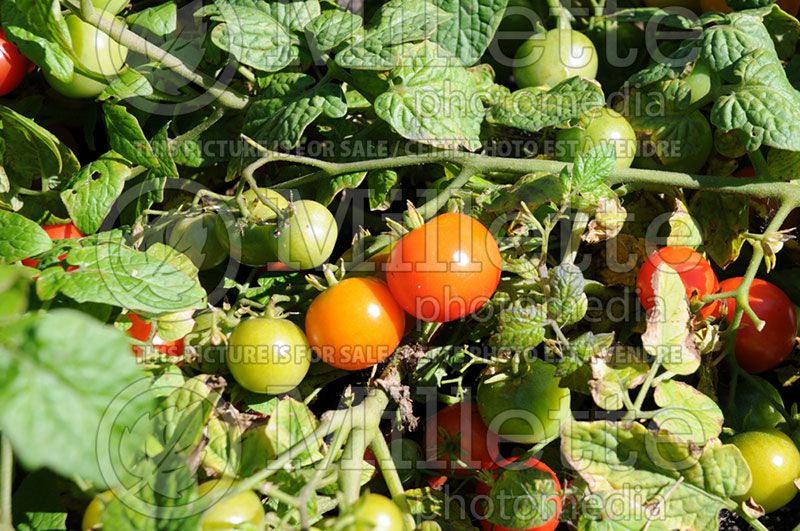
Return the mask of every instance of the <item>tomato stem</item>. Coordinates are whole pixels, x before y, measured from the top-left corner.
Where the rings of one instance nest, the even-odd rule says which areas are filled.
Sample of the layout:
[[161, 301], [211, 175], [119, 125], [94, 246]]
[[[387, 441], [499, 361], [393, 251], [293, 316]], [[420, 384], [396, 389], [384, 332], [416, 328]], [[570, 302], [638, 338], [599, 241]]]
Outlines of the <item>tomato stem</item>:
[[410, 511], [404, 488], [399, 476], [387, 442], [380, 433], [376, 433], [372, 440], [370, 447], [374, 454], [382, 475], [393, 501], [399, 506], [402, 511], [407, 522], [408, 529], [414, 529], [416, 525]]
[[10, 440], [5, 434], [0, 434], [0, 530], [5, 531], [13, 531], [12, 504], [13, 463], [13, 451]]

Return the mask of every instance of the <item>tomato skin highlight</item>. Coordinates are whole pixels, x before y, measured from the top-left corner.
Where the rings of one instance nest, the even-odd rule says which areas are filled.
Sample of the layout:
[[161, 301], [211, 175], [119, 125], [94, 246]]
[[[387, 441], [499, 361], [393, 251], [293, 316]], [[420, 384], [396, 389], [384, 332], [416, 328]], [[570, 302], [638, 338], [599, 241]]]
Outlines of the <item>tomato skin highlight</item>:
[[[131, 346], [135, 356], [140, 356], [144, 353], [146, 349], [151, 348], [161, 353], [171, 356], [182, 356], [184, 353], [184, 340], [180, 339], [173, 341], [166, 341], [162, 339], [156, 334], [152, 339], [152, 345], [147, 347], [143, 347], [136, 345]], [[131, 325], [127, 332], [129, 336], [141, 342], [148, 343], [152, 332], [153, 323], [144, 319], [140, 316], [134, 313], [129, 313], [128, 315]]]
[[470, 216], [456, 213], [447, 213], [439, 216], [402, 237], [394, 247], [386, 265], [387, 283], [394, 297], [406, 312], [423, 321], [445, 322], [461, 318], [475, 312], [486, 303], [496, 290], [501, 274], [501, 258], [498, 246], [494, 238], [482, 224]]
[[[465, 476], [474, 471], [488, 468], [500, 460], [499, 437], [488, 430], [481, 416], [477, 406], [474, 402], [464, 402], [450, 405], [440, 410], [426, 422], [424, 447], [436, 449], [435, 460], [445, 461], [447, 473], [457, 476]], [[466, 468], [458, 462], [462, 462], [471, 468]]]
[[368, 368], [382, 361], [392, 354], [401, 341], [405, 326], [405, 314], [383, 282], [374, 278], [354, 277], [342, 281], [319, 294], [311, 304], [306, 315], [305, 327], [309, 342], [313, 349], [325, 363], [340, 369], [352, 371]]
[[395, 503], [388, 498], [378, 494], [370, 493], [361, 497], [356, 504], [354, 508], [353, 515], [355, 520], [350, 528], [354, 531], [401, 531], [405, 529], [401, 510]]
[[[76, 239], [84, 237], [74, 224], [70, 223], [64, 224], [56, 224], [44, 226], [42, 228], [49, 236], [51, 240], [70, 239]], [[29, 267], [35, 267], [39, 264], [39, 259], [27, 258], [21, 261], [22, 264]], [[67, 272], [77, 269], [77, 266], [67, 266]], [[62, 260], [67, 256], [64, 254], [59, 256], [59, 260]]]
[[752, 483], [748, 492], [736, 501], [744, 501], [751, 497], [769, 513], [781, 508], [790, 502], [797, 493], [797, 488], [793, 483], [796, 478], [800, 477], [800, 453], [791, 438], [778, 429], [752, 431], [738, 434], [730, 440], [741, 452], [751, 471]]
[[[645, 309], [649, 311], [655, 306], [654, 290], [652, 283], [654, 274], [661, 264], [666, 264], [678, 273], [686, 289], [687, 299], [691, 300], [694, 294], [699, 298], [719, 291], [719, 285], [716, 275], [707, 260], [700, 254], [688, 247], [676, 246], [667, 246], [659, 249], [650, 254], [639, 271], [636, 284], [640, 302]], [[700, 315], [704, 318], [714, 314], [719, 305], [719, 301], [715, 301], [700, 309]]]
[[31, 63], [26, 57], [22, 55], [14, 44], [7, 40], [5, 35], [2, 29], [0, 29], [0, 96], [5, 96], [17, 88], [28, 72]]
[[[756, 278], [751, 285], [749, 295], [749, 302], [756, 315], [766, 323], [760, 333], [747, 315], [743, 315], [740, 327], [736, 335], [736, 358], [741, 367], [751, 373], [759, 373], [772, 369], [784, 361], [792, 353], [797, 332], [797, 318], [794, 306], [786, 294], [778, 287], [766, 281]], [[735, 290], [742, 283], [743, 277], [733, 277], [719, 284], [722, 292]], [[723, 301], [727, 306], [726, 320], [730, 323], [736, 308], [736, 302], [732, 297]]]
[[[547, 499], [552, 501], [556, 504], [554, 516], [543, 525], [526, 528], [522, 531], [554, 531], [558, 526], [563, 504], [562, 496], [557, 496]], [[555, 484], [555, 491], [562, 494], [563, 489], [561, 484], [553, 470], [545, 463], [534, 458], [531, 458], [523, 464], [524, 468], [532, 468], [543, 471], [550, 475]], [[517, 530], [492, 523], [482, 512], [480, 520], [481, 526], [484, 531], [519, 531]], [[490, 468], [490, 470], [495, 470], [506, 467], [517, 461], [516, 457], [494, 464]], [[482, 495], [488, 495], [491, 491], [490, 487], [484, 483], [480, 482], [476, 486], [476, 493]], [[502, 471], [498, 474], [494, 475], [495, 480]]]
[[226, 360], [228, 367], [236, 381], [244, 388], [255, 393], [276, 394], [285, 393], [292, 390], [303, 380], [310, 366], [310, 348], [304, 332], [296, 325], [285, 319], [263, 317], [244, 320], [238, 325], [229, 338]]

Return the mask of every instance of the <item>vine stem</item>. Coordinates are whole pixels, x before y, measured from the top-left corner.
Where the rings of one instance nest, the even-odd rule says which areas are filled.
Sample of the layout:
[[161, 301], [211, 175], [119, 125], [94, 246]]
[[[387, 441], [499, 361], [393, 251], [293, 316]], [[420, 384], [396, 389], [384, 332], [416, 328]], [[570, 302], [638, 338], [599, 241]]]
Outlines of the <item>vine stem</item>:
[[418, 208], [417, 211], [423, 218], [428, 219], [432, 218], [446, 203], [450, 198], [454, 192], [462, 188], [477, 172], [472, 166], [464, 164], [457, 176], [435, 197]]
[[576, 212], [570, 237], [569, 245], [562, 260], [563, 265], [574, 264], [581, 243], [581, 239], [589, 223], [589, 216], [584, 212], [579, 211]]
[[343, 499], [342, 502], [345, 508], [352, 507], [358, 499], [359, 495], [363, 456], [370, 442], [370, 438], [375, 436], [375, 430], [371, 430], [362, 428], [354, 428], [351, 432], [348, 440], [343, 449], [343, 456], [340, 462], [339, 484]]
[[13, 466], [13, 451], [10, 440], [5, 434], [0, 434], [0, 531], [13, 531], [12, 500]]
[[416, 528], [416, 524], [410, 510], [403, 486], [397, 471], [396, 467], [386, 440], [378, 433], [372, 440], [370, 446], [375, 456], [378, 465], [387, 487], [392, 498], [402, 510], [409, 530]]
[[[65, 0], [67, 6], [85, 22], [94, 26], [106, 33], [115, 41], [130, 50], [142, 55], [201, 87], [214, 97], [223, 106], [235, 109], [244, 109], [249, 103], [248, 97], [237, 93], [226, 87], [216, 79], [207, 75], [193, 71], [182, 60], [129, 30], [122, 20], [105, 14], [94, 9], [89, 9], [90, 2], [71, 0]], [[87, 4], [86, 9], [82, 9], [82, 4]]]

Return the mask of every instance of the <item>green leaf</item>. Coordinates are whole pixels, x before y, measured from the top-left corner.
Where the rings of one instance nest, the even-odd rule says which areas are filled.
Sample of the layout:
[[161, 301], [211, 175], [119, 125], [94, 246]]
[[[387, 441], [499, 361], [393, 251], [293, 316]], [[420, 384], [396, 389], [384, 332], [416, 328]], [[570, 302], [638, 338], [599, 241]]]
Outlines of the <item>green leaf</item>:
[[367, 178], [369, 193], [369, 199], [370, 209], [374, 211], [382, 211], [387, 210], [390, 206], [392, 201], [391, 192], [398, 181], [398, 175], [396, 171], [389, 169], [384, 170], [377, 170], [371, 171], [367, 174]]
[[84, 234], [93, 234], [100, 228], [115, 201], [123, 191], [126, 179], [130, 176], [131, 169], [123, 159], [114, 158], [113, 153], [107, 153], [97, 160], [83, 167], [70, 181], [60, 195], [63, 202], [71, 218], [79, 230]]
[[627, 396], [628, 390], [636, 388], [643, 383], [650, 368], [643, 358], [641, 350], [633, 347], [619, 345], [617, 347], [604, 350], [591, 357], [592, 380], [589, 381], [589, 387], [594, 401], [599, 407], [611, 411], [621, 410], [625, 405], [623, 397]]
[[800, 152], [789, 151], [777, 149], [770, 149], [767, 155], [767, 167], [771, 178], [776, 180], [789, 181], [800, 179]]
[[578, 155], [573, 166], [571, 176], [571, 190], [593, 202], [603, 197], [608, 197], [610, 192], [615, 195], [605, 183], [615, 167], [616, 153], [613, 145], [607, 143], [597, 146], [588, 153]]
[[[436, 44], [425, 42], [418, 45], [405, 45], [402, 65], [390, 71], [389, 78], [402, 81], [375, 99], [374, 106], [376, 114], [391, 125], [400, 135], [408, 139], [442, 148], [464, 147], [473, 151], [481, 146], [480, 131], [484, 110], [477, 90], [468, 71], [451, 55]], [[457, 97], [453, 97], [453, 92], [458, 87]]]
[[363, 26], [363, 19], [358, 15], [343, 9], [331, 9], [323, 12], [312, 21], [308, 29], [314, 36], [317, 47], [320, 51], [328, 51], [334, 48], [355, 34]]
[[527, 304], [517, 301], [499, 313], [496, 330], [489, 340], [490, 345], [515, 350], [523, 350], [535, 348], [544, 340], [546, 330], [545, 325], [547, 315], [543, 307], [537, 304]]
[[27, 474], [14, 493], [12, 498], [15, 528], [20, 531], [29, 531], [46, 530], [51, 531], [66, 530], [67, 511], [60, 500], [58, 484], [59, 478], [47, 469]]
[[508, 0], [432, 0], [434, 4], [441, 8], [445, 12], [453, 14], [452, 18], [442, 23], [430, 39], [452, 53], [466, 66], [470, 66], [476, 63], [482, 56], [492, 39], [503, 17]]
[[604, 351], [610, 348], [614, 340], [614, 333], [605, 333], [595, 334], [592, 332], [586, 332], [577, 337], [570, 339], [569, 344], [564, 347], [563, 356], [559, 359], [556, 374], [557, 377], [563, 377], [573, 373], [590, 361], [591, 357], [600, 357]]
[[368, 172], [355, 172], [357, 173], [344, 174], [334, 177], [321, 184], [316, 196], [316, 200], [324, 205], [329, 205], [338, 194], [346, 190], [357, 188], [362, 183]]
[[549, 318], [555, 320], [560, 326], [564, 326], [576, 323], [582, 319], [588, 310], [588, 298], [584, 292], [585, 280], [580, 268], [572, 264], [561, 264], [550, 270], [549, 282], [550, 286], [550, 296], [547, 300], [547, 313]]
[[727, 24], [717, 24], [706, 29], [702, 36], [702, 57], [707, 60], [713, 70], [727, 75], [739, 59], [759, 49], [765, 51], [771, 52], [777, 60], [772, 40], [760, 17], [746, 12], [741, 13], [732, 13], [726, 16]]
[[508, 95], [492, 108], [487, 115], [487, 122], [532, 132], [537, 132], [547, 127], [564, 124], [578, 118], [590, 109], [605, 105], [605, 97], [600, 86], [596, 81], [577, 77], [572, 77], [549, 89], [541, 87], [532, 87], [520, 89]]
[[497, 187], [479, 200], [486, 209], [492, 212], [506, 212], [512, 209], [517, 209], [521, 203], [525, 203], [533, 212], [540, 206], [551, 203], [557, 203], [564, 199], [567, 190], [560, 179], [550, 173], [538, 172], [521, 176], [513, 185], [505, 187]]
[[205, 307], [206, 293], [199, 285], [196, 279], [179, 270], [168, 261], [129, 248], [119, 243], [100, 243], [95, 246], [71, 249], [66, 258], [68, 264], [80, 266], [77, 270], [67, 273], [62, 270], [52, 278], [41, 276], [38, 283], [55, 283], [63, 294], [79, 302], [97, 302], [125, 308], [135, 312], [143, 312], [153, 315]]
[[15, 266], [0, 265], [0, 324], [9, 323], [15, 321], [27, 310], [28, 306], [31, 282], [35, 273], [31, 270]]
[[15, 262], [46, 251], [52, 247], [52, 241], [46, 232], [36, 223], [18, 214], [4, 210], [0, 210], [0, 264]]
[[0, 16], [5, 34], [17, 47], [22, 54], [59, 80], [68, 82], [72, 79], [74, 63], [65, 50], [70, 48], [70, 37], [59, 11], [49, 2], [38, 0], [7, 0], [2, 3]]
[[259, 6], [266, 9], [272, 17], [284, 26], [294, 31], [302, 32], [320, 13], [320, 5], [318, 0], [280, 0], [259, 4]]
[[341, 118], [346, 114], [347, 108], [343, 91], [339, 85], [328, 83], [319, 86], [312, 76], [299, 73], [279, 73], [267, 77], [262, 90], [248, 111], [245, 121], [244, 134], [268, 148], [290, 150], [298, 145], [306, 128], [323, 114], [332, 118]]
[[135, 165], [140, 165], [150, 169], [159, 168], [159, 162], [153, 151], [152, 147], [147, 140], [136, 118], [120, 105], [106, 103], [103, 107], [105, 122], [110, 146], [114, 151]]
[[232, 422], [226, 422], [215, 416], [210, 419], [205, 431], [208, 441], [207, 445], [202, 449], [202, 460], [203, 466], [220, 474], [236, 470], [240, 461], [241, 439], [240, 427]]
[[[668, 246], [680, 246], [689, 247], [695, 249], [701, 246], [705, 242], [709, 242], [711, 237], [707, 234], [704, 240], [702, 225], [687, 210], [683, 202], [676, 200], [676, 209], [670, 216], [668, 221], [669, 229], [669, 235], [665, 243]], [[692, 199], [696, 199], [700, 192]]]
[[691, 315], [684, 285], [678, 273], [667, 264], [661, 264], [652, 277], [655, 304], [647, 315], [647, 328], [641, 337], [643, 345], [648, 354], [661, 361], [664, 368], [680, 375], [693, 374], [700, 366], [700, 354], [694, 342], [690, 327]]
[[663, 430], [667, 431], [682, 439], [702, 446], [712, 438], [718, 437], [721, 432], [724, 418], [721, 410], [714, 400], [686, 383], [668, 380], [655, 387], [654, 400], [661, 409], [656, 412], [653, 418], [654, 422]]
[[435, 522], [433, 529], [440, 529], [448, 531], [472, 531], [476, 529], [469, 517], [469, 512], [460, 510], [460, 502], [453, 496], [448, 496], [446, 492], [428, 487], [413, 489], [405, 492], [411, 513], [417, 521], [428, 521]]
[[689, 205], [689, 210], [692, 216], [702, 228], [703, 244], [706, 251], [713, 261], [724, 268], [737, 259], [744, 243], [749, 224], [749, 203], [747, 199], [739, 196], [723, 196], [714, 193], [700, 191], [694, 195]]
[[268, 3], [252, 0], [214, 0], [214, 4], [196, 11], [195, 16], [210, 15], [213, 21], [220, 22], [211, 32], [211, 40], [216, 46], [228, 52], [239, 62], [256, 70], [268, 72], [276, 72], [294, 63], [299, 57], [298, 39], [290, 33], [290, 29], [284, 26], [270, 14], [270, 9]]
[[510, 468], [502, 470], [491, 485], [489, 496], [492, 501], [496, 501], [498, 505], [486, 504], [491, 507], [484, 515], [487, 521], [497, 526], [501, 526], [505, 529], [530, 529], [546, 525], [553, 517], [557, 519], [561, 509], [561, 504], [558, 500], [560, 489], [548, 471], [531, 467], [527, 468]]
[[59, 139], [30, 119], [0, 104], [0, 122], [2, 126], [0, 137], [5, 143], [3, 155], [3, 165], [14, 183], [20, 186], [29, 186], [32, 182], [52, 177], [70, 177], [80, 166], [76, 157]]
[[659, 529], [716, 529], [718, 525], [718, 513], [723, 507], [734, 511], [737, 505], [729, 498], [741, 496], [748, 490], [751, 482], [749, 469], [740, 452], [734, 445], [722, 445], [718, 440], [712, 441], [701, 449], [664, 432], [651, 432], [637, 422], [596, 421], [563, 423], [561, 452], [574, 470], [578, 472], [591, 491], [604, 497], [617, 499], [613, 507], [605, 504], [600, 510], [602, 519], [612, 518], [609, 513], [621, 507], [638, 508], [630, 514], [641, 514], [640, 518], [657, 523]]
[[177, 25], [177, 6], [175, 2], [167, 2], [160, 5], [138, 11], [126, 17], [128, 25], [142, 28], [159, 37], [164, 37], [176, 31]]
[[126, 66], [118, 73], [114, 77], [98, 98], [103, 101], [113, 98], [121, 100], [127, 99], [139, 96], [144, 97], [153, 96], [154, 90], [148, 79], [141, 73]]
[[[57, 309], [46, 313], [29, 315], [13, 326], [4, 328], [0, 336], [0, 428], [11, 441], [16, 455], [25, 466], [31, 468], [47, 467], [66, 477], [76, 476], [103, 485], [111, 470], [101, 470], [98, 462], [99, 438], [126, 435], [113, 450], [129, 456], [141, 453], [141, 432], [130, 432], [137, 420], [147, 415], [143, 401], [134, 399], [129, 386], [144, 378], [130, 352], [128, 340], [120, 331], [100, 323], [77, 310]], [[107, 412], [112, 402], [124, 404], [108, 422]]]

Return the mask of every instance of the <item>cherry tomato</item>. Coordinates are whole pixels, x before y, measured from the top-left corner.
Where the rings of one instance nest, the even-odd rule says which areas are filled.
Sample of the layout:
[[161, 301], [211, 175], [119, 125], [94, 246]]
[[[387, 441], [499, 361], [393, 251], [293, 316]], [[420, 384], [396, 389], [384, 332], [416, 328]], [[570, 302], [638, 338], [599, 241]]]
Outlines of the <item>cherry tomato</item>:
[[484, 378], [479, 384], [477, 399], [479, 411], [489, 430], [510, 441], [526, 444], [534, 444], [555, 436], [559, 433], [561, 421], [570, 416], [570, 389], [559, 387], [560, 379], [555, 376], [555, 366], [535, 358], [528, 361], [518, 374], [502, 371]]
[[797, 488], [793, 483], [800, 475], [800, 453], [794, 443], [787, 435], [776, 429], [744, 432], [733, 437], [730, 442], [740, 450], [750, 469], [752, 480], [750, 490], [738, 501], [743, 501], [750, 498], [763, 507], [768, 514], [786, 505], [796, 496]]
[[460, 476], [465, 475], [472, 471], [486, 469], [500, 459], [498, 446], [499, 438], [495, 433], [489, 432], [481, 416], [477, 406], [474, 402], [465, 402], [445, 407], [439, 411], [426, 423], [425, 444], [426, 448], [436, 448], [435, 460], [440, 460], [446, 463], [447, 472]]
[[107, 12], [115, 15], [122, 11], [129, 4], [129, 0], [92, 0], [92, 4], [99, 10]]
[[93, 529], [102, 525], [102, 519], [103, 513], [108, 504], [112, 502], [114, 498], [113, 492], [109, 490], [100, 493], [93, 498], [86, 508], [83, 517], [81, 527], [82, 531], [90, 531]]
[[227, 230], [220, 215], [214, 212], [172, 213], [165, 216], [146, 229], [144, 239], [145, 248], [157, 242], [164, 244], [187, 256], [198, 269], [205, 270], [215, 267], [224, 261], [228, 256], [228, 248], [229, 244]]
[[691, 98], [690, 103], [695, 103], [703, 98], [710, 93], [713, 85], [716, 74], [711, 68], [707, 61], [701, 59], [696, 62], [691, 72], [684, 80], [689, 86], [691, 90]]
[[523, 464], [515, 463], [516, 457], [502, 463], [494, 464], [491, 469], [505, 468], [494, 476], [494, 482], [491, 487], [483, 483], [477, 483], [476, 493], [486, 497], [485, 502], [481, 508], [480, 522], [484, 531], [512, 531], [521, 529], [525, 531], [554, 531], [558, 525], [563, 503], [561, 495], [562, 487], [557, 477], [551, 468], [533, 457]]
[[235, 487], [235, 483], [230, 479], [225, 478], [203, 482], [198, 488], [198, 494], [199, 500], [208, 495], [213, 504], [203, 512], [200, 522], [200, 531], [209, 531], [225, 529], [237, 529], [241, 526], [253, 526], [258, 529], [262, 529], [265, 512], [260, 499], [253, 491], [246, 491], [230, 496], [226, 494]]
[[[254, 223], [249, 223], [242, 228], [241, 243], [241, 251], [237, 259], [243, 264], [251, 266], [263, 266], [278, 260], [277, 251], [277, 238], [275, 234], [276, 226], [275, 220], [278, 215], [260, 201], [253, 190], [248, 190], [243, 193], [243, 198], [247, 205]], [[288, 201], [277, 192], [262, 187], [260, 191], [268, 197], [278, 208], [283, 209], [289, 205]], [[231, 249], [231, 255], [237, 257], [235, 250]]]
[[334, 217], [326, 207], [316, 201], [303, 200], [293, 202], [290, 207], [293, 212], [284, 223], [279, 223], [277, 239], [277, 255], [279, 260], [285, 264], [295, 269], [311, 269], [322, 265], [332, 254], [338, 235], [338, 228]]
[[543, 33], [537, 33], [519, 47], [516, 55], [513, 69], [516, 83], [519, 87], [542, 86], [553, 86], [570, 77], [579, 76], [593, 79], [597, 73], [598, 62], [597, 53], [591, 40], [581, 33], [570, 29], [553, 29]]
[[[736, 334], [736, 356], [740, 366], [749, 372], [754, 373], [764, 372], [775, 367], [788, 357], [793, 349], [797, 330], [795, 308], [791, 301], [781, 289], [770, 283], [760, 279], [754, 279], [749, 291], [749, 303], [756, 315], [766, 323], [760, 333], [747, 315], [743, 316], [741, 325]], [[733, 277], [719, 284], [722, 292], [735, 290], [741, 283], [743, 277]], [[736, 305], [734, 298], [725, 299], [728, 323], [732, 320]]]
[[27, 58], [22, 55], [13, 43], [7, 40], [4, 32], [0, 28], [0, 97], [8, 94], [17, 88], [29, 70], [30, 64]]
[[636, 152], [636, 137], [635, 132], [625, 117], [613, 110], [606, 108], [596, 108], [590, 110], [582, 116], [577, 127], [559, 130], [556, 136], [557, 159], [572, 163], [578, 154], [586, 154], [598, 146], [609, 143], [614, 146], [616, 154], [615, 168], [630, 168]]
[[725, 411], [726, 424], [736, 431], [746, 431], [775, 428], [779, 424], [787, 421], [772, 402], [783, 404], [782, 398], [777, 389], [764, 379], [753, 375], [751, 380], [739, 377], [731, 409]]
[[496, 241], [486, 228], [473, 218], [464, 214], [448, 213], [439, 216], [402, 237], [393, 249], [386, 265], [387, 282], [393, 296], [406, 311], [421, 320], [443, 322], [461, 318], [476, 311], [485, 304], [494, 293], [499, 282], [501, 271], [501, 258]]
[[[719, 284], [715, 274], [707, 260], [691, 248], [679, 246], [668, 246], [656, 250], [646, 259], [637, 276], [637, 290], [641, 304], [648, 311], [655, 306], [655, 300], [652, 282], [656, 269], [660, 268], [661, 264], [665, 264], [678, 273], [686, 289], [686, 295], [689, 300], [698, 299], [718, 291]], [[701, 317], [707, 317], [713, 314], [719, 305], [718, 300], [700, 309]]]
[[290, 320], [266, 318], [250, 318], [241, 322], [230, 336], [226, 356], [226, 361], [229, 369], [236, 380], [241, 386], [255, 393], [277, 394], [289, 392], [302, 381], [310, 367], [310, 348], [304, 332]]
[[663, 169], [677, 172], [696, 173], [704, 166], [712, 151], [713, 145], [713, 135], [711, 127], [707, 119], [701, 112], [696, 110], [683, 117], [679, 117], [672, 121], [667, 121], [652, 128], [653, 124], [649, 116], [640, 114], [629, 117], [632, 125], [639, 135], [651, 137], [652, 142], [643, 145], [646, 149], [644, 155], [640, 153], [636, 161], [641, 167], [653, 169]]
[[[77, 239], [85, 236], [71, 223], [67, 223], [65, 224], [56, 224], [44, 226], [42, 228], [48, 235], [51, 240], [72, 239]], [[39, 264], [39, 259], [27, 258], [21, 261], [22, 264], [29, 267], [35, 267]], [[78, 268], [76, 266], [68, 266], [66, 271], [72, 271]], [[66, 254], [58, 256], [59, 260], [63, 260], [66, 256]]]
[[[110, 81], [124, 66], [128, 50], [115, 41], [107, 34], [95, 27], [83, 21], [75, 15], [69, 15], [65, 19], [72, 43], [72, 51], [84, 69], [100, 77]], [[57, 91], [65, 96], [72, 98], [95, 98], [106, 88], [106, 84], [79, 73], [76, 70], [70, 82], [62, 81], [45, 72], [44, 75], [49, 84]]]
[[313, 349], [323, 361], [335, 367], [346, 370], [360, 370], [377, 364], [392, 354], [399, 344], [405, 328], [405, 314], [383, 282], [374, 278], [355, 277], [346, 279], [322, 292], [314, 299], [307, 312], [305, 326], [309, 341]]
[[384, 496], [377, 494], [370, 493], [361, 497], [356, 504], [353, 511], [354, 522], [348, 527], [354, 531], [400, 531], [404, 530], [403, 516], [398, 506], [392, 501]]
[[[714, 131], [713, 141], [714, 146], [718, 153], [728, 158], [735, 159], [742, 157], [747, 154], [747, 135], [739, 129], [732, 129], [728, 131], [723, 131], [718, 129]], [[751, 166], [750, 169], [753, 173], [749, 176], [754, 176], [754, 171]], [[733, 176], [739, 176], [737, 171]]]
[[[144, 319], [135, 313], [127, 313], [132, 326], [126, 331], [129, 336], [144, 343], [150, 343], [153, 325], [153, 323]], [[156, 334], [152, 339], [152, 348], [161, 353], [171, 356], [181, 356], [184, 352], [184, 342], [182, 338], [174, 341], [166, 341], [162, 339]], [[148, 347], [142, 347], [135, 344], [132, 348], [135, 355], [141, 356]]]

